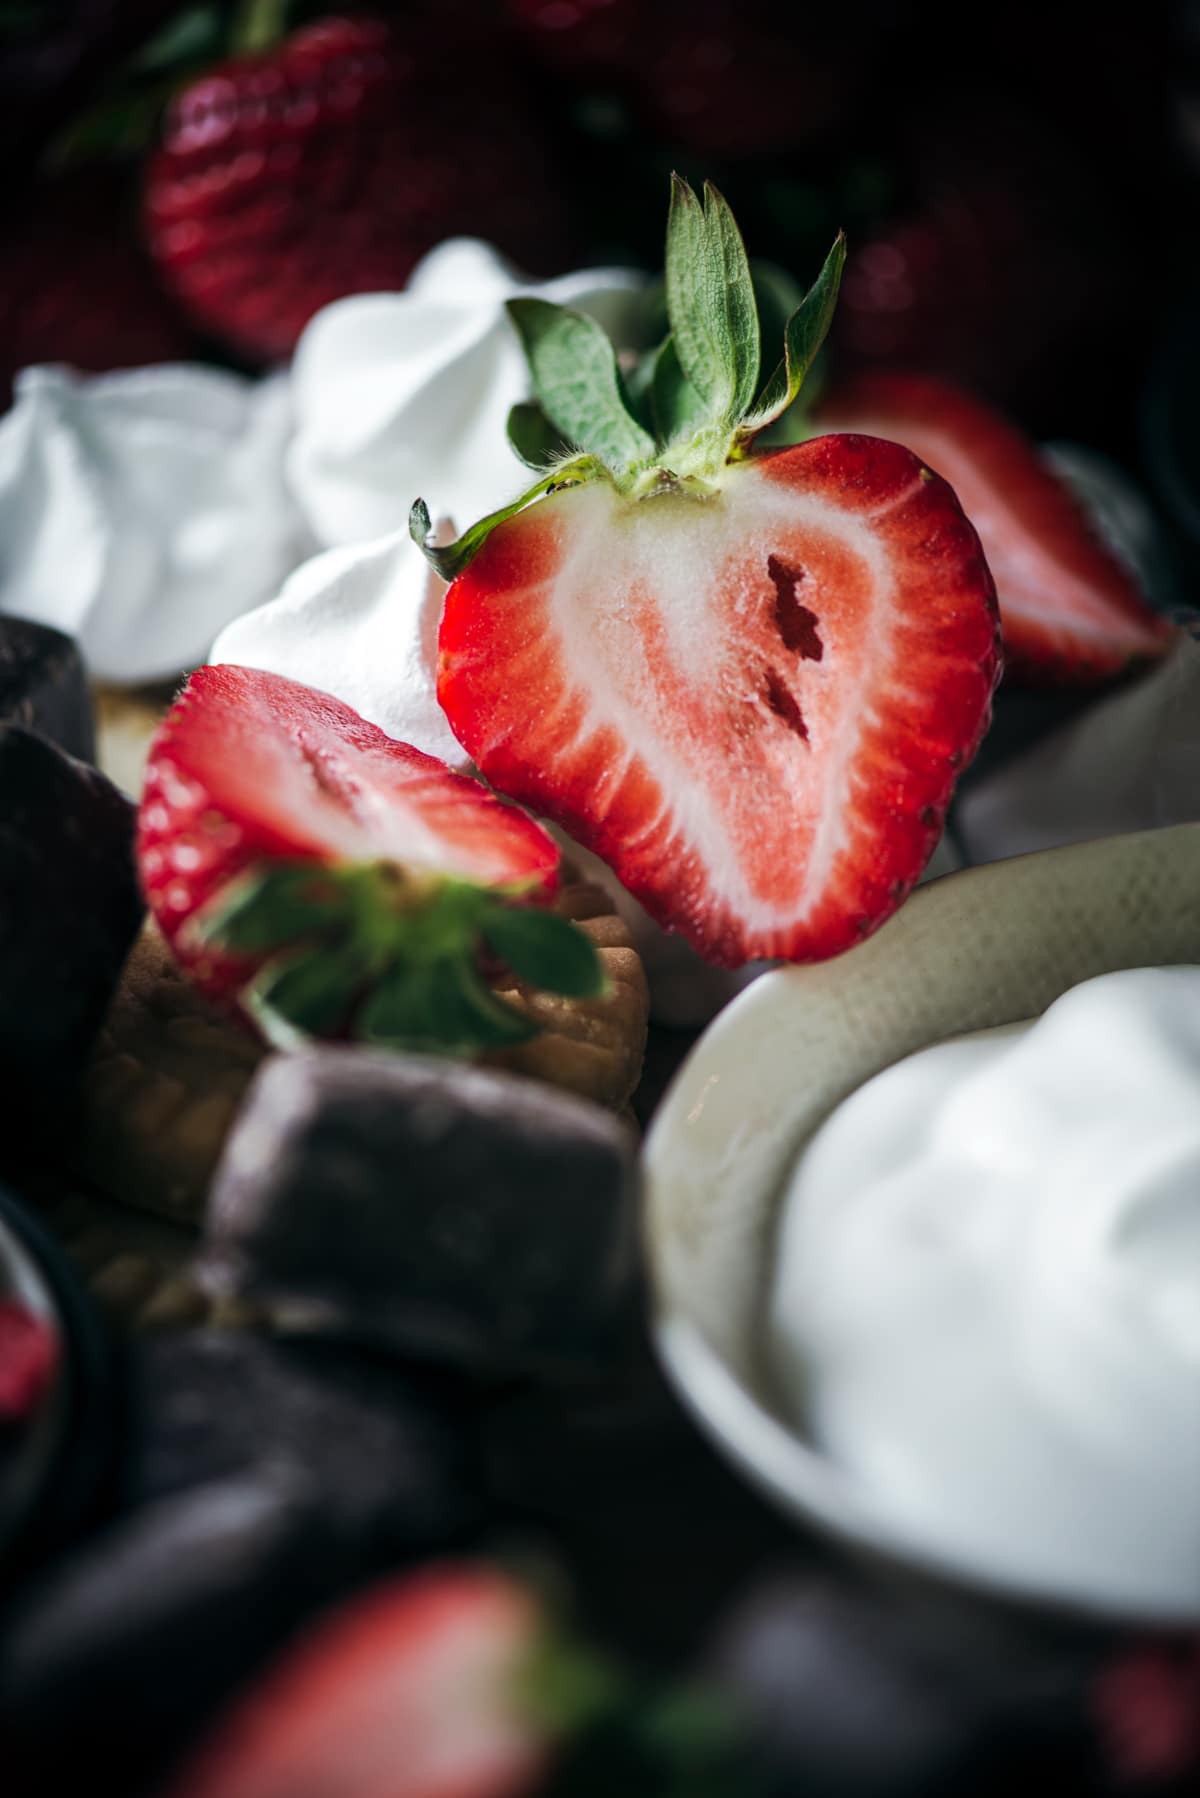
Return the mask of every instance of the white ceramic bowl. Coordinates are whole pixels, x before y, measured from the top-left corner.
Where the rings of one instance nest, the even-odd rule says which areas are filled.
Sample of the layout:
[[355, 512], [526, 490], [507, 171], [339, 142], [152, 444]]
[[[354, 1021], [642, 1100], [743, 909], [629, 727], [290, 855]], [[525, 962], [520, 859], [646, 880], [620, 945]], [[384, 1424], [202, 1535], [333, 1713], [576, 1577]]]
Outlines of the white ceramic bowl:
[[[1084, 979], [1123, 968], [1200, 962], [1200, 825], [1187, 825], [1039, 853], [948, 876], [924, 888], [876, 935], [836, 961], [766, 974], [721, 1015], [691, 1052], [661, 1107], [645, 1144], [648, 1248], [660, 1352], [683, 1397], [718, 1445], [781, 1508], [862, 1551], [1012, 1600], [1119, 1620], [1088, 1594], [1069, 1586], [1019, 1587], [982, 1566], [945, 1556], [900, 1528], [868, 1489], [795, 1431], [773, 1392], [760, 1339], [773, 1270], [778, 1205], [797, 1154], [832, 1110], [863, 1082], [901, 1058], [955, 1034], [1032, 1017]], [[1195, 1622], [1193, 1610], [1138, 1616], [1140, 1622]]]

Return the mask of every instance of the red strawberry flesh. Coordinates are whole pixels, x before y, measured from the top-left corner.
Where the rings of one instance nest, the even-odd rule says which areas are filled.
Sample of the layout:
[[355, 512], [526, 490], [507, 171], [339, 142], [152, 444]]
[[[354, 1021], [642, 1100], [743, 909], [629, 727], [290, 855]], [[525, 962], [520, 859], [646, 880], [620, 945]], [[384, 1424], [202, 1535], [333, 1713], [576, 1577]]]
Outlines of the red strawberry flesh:
[[994, 590], [976, 537], [947, 485], [895, 444], [837, 436], [727, 467], [719, 493], [706, 501], [671, 493], [629, 503], [604, 484], [564, 490], [497, 527], [449, 591], [440, 634], [439, 698], [460, 741], [497, 788], [548, 815], [608, 862], [649, 911], [714, 962], [732, 966], [755, 957], [816, 960], [847, 948], [885, 920], [915, 883], [937, 841], [956, 776], [984, 734], [999, 665]]
[[550, 896], [557, 886], [558, 848], [538, 825], [444, 764], [388, 736], [333, 697], [280, 676], [232, 664], [197, 670], [164, 721], [151, 747], [139, 822], [139, 863], [148, 902], [177, 955], [209, 991], [224, 992], [244, 979], [244, 968], [204, 954], [183, 928], [198, 909], [248, 866], [264, 861], [311, 861], [328, 865], [392, 860], [410, 871], [451, 875], [489, 885], [527, 883], [530, 897]]
[[1022, 678], [1061, 681], [1097, 679], [1119, 672], [1131, 659], [1161, 655], [1171, 636], [1170, 625], [1147, 608], [1132, 572], [1103, 544], [1073, 492], [1038, 457], [1032, 444], [996, 410], [959, 387], [923, 376], [882, 374], [862, 377], [839, 387], [823, 401], [816, 418], [821, 429], [873, 434], [905, 444], [949, 482], [980, 537], [997, 589], [1003, 624], [1007, 668]]
[[387, 1798], [513, 1798], [533, 1790], [547, 1756], [545, 1735], [519, 1713], [518, 1684], [535, 1646], [540, 1623], [536, 1606], [523, 1591], [487, 1569], [440, 1568], [382, 1587], [343, 1608], [302, 1640], [228, 1716], [181, 1779], [169, 1788], [169, 1798]]

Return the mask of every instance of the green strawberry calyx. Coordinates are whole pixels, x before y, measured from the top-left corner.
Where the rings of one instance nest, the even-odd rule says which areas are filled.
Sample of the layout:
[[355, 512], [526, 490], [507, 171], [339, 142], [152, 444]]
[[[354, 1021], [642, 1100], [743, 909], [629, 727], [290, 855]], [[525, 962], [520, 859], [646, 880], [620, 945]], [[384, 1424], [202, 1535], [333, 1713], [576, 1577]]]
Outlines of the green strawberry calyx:
[[583, 314], [531, 296], [506, 303], [527, 358], [535, 400], [513, 407], [508, 424], [510, 441], [519, 458], [538, 472], [538, 480], [514, 501], [478, 522], [448, 547], [432, 545], [429, 507], [419, 498], [410, 510], [410, 533], [443, 580], [451, 580], [466, 567], [496, 526], [537, 500], [563, 487], [604, 479], [634, 501], [670, 491], [707, 499], [719, 488], [723, 469], [748, 455], [758, 435], [776, 423], [795, 401], [830, 328], [847, 251], [840, 233], [815, 282], [785, 322], [783, 355], [765, 382], [761, 380], [762, 347], [759, 308], [745, 247], [729, 206], [713, 186], [706, 183], [702, 202], [687, 182], [675, 174], [667, 233], [665, 293], [670, 331], [626, 380], [614, 346], [598, 322]]
[[569, 997], [598, 997], [606, 990], [606, 978], [593, 943], [579, 928], [554, 911], [524, 902], [524, 883], [489, 888], [454, 876], [413, 874], [388, 861], [329, 867], [317, 863], [281, 861], [256, 864], [228, 884], [194, 918], [188, 928], [197, 944], [228, 956], [253, 958], [254, 970], [239, 993], [239, 1002], [271, 1046], [289, 1050], [313, 1038], [347, 1038], [386, 1047], [462, 1056], [526, 1041], [538, 1033], [538, 1026], [494, 990], [483, 973], [486, 958], [504, 965], [522, 984]]

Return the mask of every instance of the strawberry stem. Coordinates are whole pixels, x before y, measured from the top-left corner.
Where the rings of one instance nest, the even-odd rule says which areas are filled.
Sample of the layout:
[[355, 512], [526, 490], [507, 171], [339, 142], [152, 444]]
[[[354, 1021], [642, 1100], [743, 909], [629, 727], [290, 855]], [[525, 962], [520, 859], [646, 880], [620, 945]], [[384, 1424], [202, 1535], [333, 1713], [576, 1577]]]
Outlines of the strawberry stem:
[[250, 55], [263, 52], [281, 40], [285, 32], [289, 0], [244, 0], [236, 16], [231, 38], [231, 47], [233, 55]]

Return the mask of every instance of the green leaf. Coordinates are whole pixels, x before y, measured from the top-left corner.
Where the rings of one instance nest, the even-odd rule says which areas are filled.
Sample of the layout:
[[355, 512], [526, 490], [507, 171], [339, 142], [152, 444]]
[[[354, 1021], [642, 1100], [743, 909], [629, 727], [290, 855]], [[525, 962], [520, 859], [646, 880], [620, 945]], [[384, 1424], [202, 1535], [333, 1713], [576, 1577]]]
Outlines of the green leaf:
[[846, 254], [845, 236], [840, 232], [818, 277], [800, 305], [788, 321], [785, 336], [785, 356], [765, 386], [752, 415], [744, 420], [745, 435], [752, 435], [781, 415], [798, 395], [810, 368], [825, 339], [834, 315]]
[[791, 274], [776, 264], [752, 257], [750, 266], [762, 341], [766, 346], [784, 341], [788, 321], [803, 302], [804, 292]]
[[570, 454], [574, 448], [554, 427], [536, 402], [520, 402], [510, 409], [507, 421], [507, 433], [510, 445], [520, 461], [536, 472], [544, 472]]
[[589, 316], [539, 299], [527, 297], [509, 300], [506, 307], [521, 339], [530, 368], [535, 393], [549, 421], [567, 438], [617, 471], [654, 455], [654, 442], [630, 414], [624, 399], [614, 346], [600, 325]]
[[287, 863], [258, 866], [227, 884], [193, 919], [188, 928], [197, 940], [236, 954], [265, 950], [326, 930], [332, 925], [350, 921], [339, 872], [316, 865]]
[[594, 457], [583, 456], [546, 474], [531, 487], [511, 502], [476, 523], [452, 544], [439, 548], [429, 543], [432, 527], [428, 506], [423, 499], [417, 499], [409, 511], [409, 534], [439, 575], [450, 583], [469, 563], [486, 541], [492, 530], [552, 488], [578, 484], [604, 475], [606, 471]]
[[653, 436], [657, 431], [653, 408], [653, 383], [656, 363], [662, 347], [661, 342], [640, 355], [634, 367], [624, 378], [626, 402], [631, 412], [645, 430]]
[[673, 336], [668, 336], [656, 355], [653, 372], [653, 408], [659, 439], [664, 446], [678, 439], [691, 437], [707, 422], [707, 409], [705, 403], [685, 375], [680, 364]]
[[751, 276], [742, 239], [727, 203], [710, 183], [705, 186], [703, 207], [688, 183], [675, 174], [667, 236], [666, 283], [668, 310], [677, 353], [684, 373], [709, 410], [706, 423], [735, 425], [752, 404], [758, 381], [760, 361], [760, 337]]
[[488, 946], [521, 980], [546, 991], [571, 997], [597, 997], [607, 989], [606, 976], [593, 943], [578, 927], [557, 913], [530, 907], [517, 908], [498, 905], [489, 910], [483, 925], [483, 934]]
[[143, 74], [162, 71], [179, 73], [182, 67], [217, 61], [225, 50], [225, 23], [219, 7], [213, 4], [199, 4], [186, 9], [167, 20], [163, 26], [136, 54], [131, 67]]
[[260, 1017], [265, 1009], [306, 1036], [325, 1037], [338, 1034], [344, 1026], [358, 992], [369, 973], [368, 960], [350, 943], [336, 950], [322, 947], [310, 952], [268, 962], [240, 997], [253, 1017]]
[[[454, 968], [454, 981], [465, 1016], [472, 1017], [477, 1034], [474, 1040], [482, 1047], [502, 1046], [521, 1043], [539, 1034], [539, 1027], [492, 991], [472, 962], [462, 962]], [[447, 990], [445, 997], [448, 1004], [450, 995]]]
[[480, 977], [470, 956], [395, 968], [370, 996], [355, 1019], [354, 1034], [360, 1039], [395, 1047], [462, 1054], [481, 1049], [526, 1041], [537, 1033], [537, 1026], [498, 997]]
[[354, 1020], [354, 1036], [360, 1040], [401, 1045], [431, 1043], [442, 1040], [446, 1021], [439, 1017], [433, 965], [393, 969], [369, 995]]

